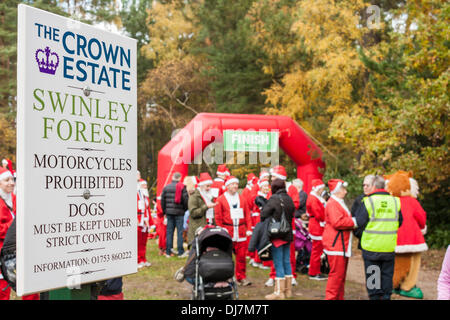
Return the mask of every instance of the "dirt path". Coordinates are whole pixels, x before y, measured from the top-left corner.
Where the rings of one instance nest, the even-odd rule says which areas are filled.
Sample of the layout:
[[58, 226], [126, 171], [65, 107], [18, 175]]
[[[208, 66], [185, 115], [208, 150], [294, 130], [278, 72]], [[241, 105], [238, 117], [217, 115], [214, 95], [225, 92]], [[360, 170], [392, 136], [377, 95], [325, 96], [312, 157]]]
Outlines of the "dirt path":
[[[440, 269], [438, 269], [439, 263], [434, 263], [432, 269], [426, 265], [421, 268], [417, 285], [422, 291], [424, 295], [424, 300], [435, 300], [437, 297], [437, 281], [440, 273]], [[358, 250], [350, 259], [348, 269], [347, 280], [364, 285], [365, 287], [364, 263], [360, 252]], [[442, 263], [443, 257], [439, 260], [442, 253], [445, 254], [445, 252], [441, 250], [433, 250], [430, 252], [424, 252], [422, 259], [426, 261], [428, 259], [433, 259], [438, 255], [437, 259]], [[413, 299], [393, 294], [392, 299], [401, 300], [416, 300]]]
[[[149, 241], [148, 256], [153, 264], [150, 268], [146, 268], [133, 275], [128, 276], [124, 278], [124, 293], [126, 299], [163, 299], [190, 300], [192, 287], [187, 282], [179, 283], [173, 280], [173, 274], [186, 260], [177, 258], [166, 258], [156, 254], [155, 240]], [[419, 276], [418, 285], [424, 293], [424, 299], [431, 300], [436, 299], [437, 294], [436, 285], [445, 251], [446, 250], [432, 250], [423, 254], [422, 260], [423, 264]], [[350, 259], [345, 290], [345, 299], [350, 300], [368, 300], [365, 282], [363, 262], [360, 250], [354, 250], [353, 255]], [[273, 292], [273, 288], [264, 287], [264, 283], [268, 278], [269, 270], [263, 270], [247, 265], [247, 277], [253, 284], [248, 287], [239, 287], [239, 300], [264, 300], [264, 296]], [[298, 286], [294, 287], [294, 300], [323, 300], [325, 296], [326, 281], [314, 281], [309, 279], [307, 275], [297, 275]], [[409, 298], [393, 295], [391, 299], [400, 300], [408, 300]]]

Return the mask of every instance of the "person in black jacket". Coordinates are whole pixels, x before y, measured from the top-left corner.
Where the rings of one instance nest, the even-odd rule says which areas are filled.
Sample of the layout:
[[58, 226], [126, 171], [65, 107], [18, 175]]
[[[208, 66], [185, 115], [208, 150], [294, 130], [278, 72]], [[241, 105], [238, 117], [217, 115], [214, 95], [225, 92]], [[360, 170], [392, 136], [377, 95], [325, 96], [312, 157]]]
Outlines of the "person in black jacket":
[[307, 194], [303, 189], [304, 184], [302, 180], [297, 178], [293, 180], [293, 184], [299, 191], [299, 197], [300, 203], [298, 208], [295, 212], [295, 218], [302, 218], [303, 215], [306, 214], [306, 203], [308, 195]]
[[[271, 239], [272, 243], [272, 253], [273, 261], [276, 273], [274, 293], [266, 296], [266, 299], [282, 299], [292, 296], [292, 270], [290, 262], [290, 243], [293, 239], [293, 233], [290, 231], [280, 238], [275, 239]], [[272, 195], [265, 206], [263, 208], [261, 214], [261, 220], [264, 221], [272, 218], [276, 221], [281, 221], [281, 218], [283, 211], [289, 225], [289, 230], [292, 230], [292, 222], [295, 209], [295, 206], [290, 196], [287, 194], [286, 189], [285, 181], [281, 179], [275, 179], [271, 185]]]
[[183, 240], [183, 231], [184, 215], [188, 207], [188, 194], [185, 185], [181, 182], [181, 174], [178, 172], [174, 172], [171, 183], [164, 187], [161, 196], [161, 206], [163, 213], [166, 217], [167, 221], [166, 257], [174, 256], [171, 251], [173, 246], [173, 236], [175, 228], [177, 229], [177, 242], [178, 256], [180, 257], [184, 255]]

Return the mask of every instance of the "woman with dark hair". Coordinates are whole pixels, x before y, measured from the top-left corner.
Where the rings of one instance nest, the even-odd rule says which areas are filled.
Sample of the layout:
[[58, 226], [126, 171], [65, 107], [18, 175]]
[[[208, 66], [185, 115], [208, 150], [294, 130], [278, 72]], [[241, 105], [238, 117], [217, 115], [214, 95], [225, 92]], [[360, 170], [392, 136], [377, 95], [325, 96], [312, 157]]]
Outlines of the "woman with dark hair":
[[[272, 254], [276, 275], [275, 282], [274, 293], [266, 296], [266, 299], [272, 300], [275, 299], [282, 299], [292, 297], [292, 270], [290, 262], [290, 244], [293, 239], [293, 233], [292, 231], [279, 238], [272, 238]], [[272, 218], [276, 221], [280, 221], [283, 213], [290, 226], [289, 230], [292, 230], [292, 223], [295, 206], [290, 196], [287, 194], [286, 189], [285, 181], [281, 179], [277, 179], [272, 182], [271, 187], [272, 195], [262, 210], [261, 217], [262, 222], [263, 220]]]

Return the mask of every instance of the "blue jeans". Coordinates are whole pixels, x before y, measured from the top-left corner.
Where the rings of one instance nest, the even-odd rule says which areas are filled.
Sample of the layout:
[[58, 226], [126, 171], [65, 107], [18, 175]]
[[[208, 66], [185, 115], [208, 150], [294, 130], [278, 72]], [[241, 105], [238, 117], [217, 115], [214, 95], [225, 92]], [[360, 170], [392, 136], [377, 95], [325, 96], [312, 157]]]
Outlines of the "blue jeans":
[[290, 261], [290, 243], [286, 243], [288, 244], [284, 244], [277, 248], [274, 246], [271, 247], [274, 266], [276, 273], [276, 277], [279, 278], [285, 278], [283, 277], [292, 275], [292, 273]]
[[167, 227], [166, 252], [169, 256], [171, 254], [171, 250], [173, 247], [173, 240], [174, 230], [176, 227], [177, 231], [177, 243], [178, 255], [182, 255], [184, 253], [183, 242], [183, 228], [184, 216], [182, 215], [178, 216], [174, 215], [166, 215], [167, 219]]

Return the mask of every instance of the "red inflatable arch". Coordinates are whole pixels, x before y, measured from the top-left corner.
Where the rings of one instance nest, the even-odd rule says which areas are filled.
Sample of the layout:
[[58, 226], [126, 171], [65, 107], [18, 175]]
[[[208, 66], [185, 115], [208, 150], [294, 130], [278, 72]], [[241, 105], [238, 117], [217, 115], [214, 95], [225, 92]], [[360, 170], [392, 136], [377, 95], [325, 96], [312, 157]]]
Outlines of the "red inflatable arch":
[[326, 167], [322, 159], [322, 152], [298, 125], [295, 121], [286, 116], [276, 116], [245, 114], [200, 113], [193, 119], [160, 150], [158, 157], [157, 192], [158, 201], [164, 186], [170, 183], [173, 172], [180, 172], [184, 178], [188, 173], [188, 164], [212, 142], [222, 142], [223, 138], [222, 134], [224, 130], [279, 130], [279, 145], [284, 151], [297, 165], [297, 177], [304, 181], [304, 190], [309, 193], [312, 179], [321, 179], [322, 175], [318, 169]]

